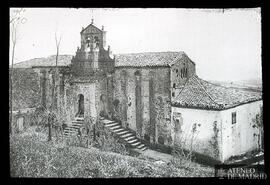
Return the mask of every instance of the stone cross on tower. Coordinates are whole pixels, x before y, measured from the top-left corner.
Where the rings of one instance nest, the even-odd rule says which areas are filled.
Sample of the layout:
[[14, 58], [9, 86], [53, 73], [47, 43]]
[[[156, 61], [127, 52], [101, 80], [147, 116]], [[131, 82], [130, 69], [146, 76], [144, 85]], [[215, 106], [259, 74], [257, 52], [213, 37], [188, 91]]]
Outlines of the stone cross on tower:
[[93, 15], [93, 9], [91, 9], [91, 23], [93, 26], [93, 20], [94, 22]]

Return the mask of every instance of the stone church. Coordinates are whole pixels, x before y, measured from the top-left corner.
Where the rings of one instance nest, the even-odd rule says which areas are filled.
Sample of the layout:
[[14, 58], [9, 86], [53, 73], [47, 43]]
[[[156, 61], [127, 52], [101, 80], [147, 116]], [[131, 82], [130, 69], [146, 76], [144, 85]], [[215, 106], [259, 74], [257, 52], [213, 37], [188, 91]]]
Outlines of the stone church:
[[[24, 82], [32, 87], [24, 90], [23, 94], [27, 93], [31, 100], [21, 100], [19, 96], [22, 92], [14, 85], [15, 90], [14, 97], [15, 110], [40, 106], [48, 107], [51, 102], [55, 101], [60, 114], [64, 115], [67, 124], [71, 124], [76, 120], [88, 118], [95, 120], [102, 118], [111, 121], [112, 131], [118, 132], [128, 135], [130, 131], [136, 138], [147, 146], [154, 145], [171, 147], [181, 145], [184, 139], [186, 143], [184, 147], [188, 149], [194, 144], [193, 151], [208, 156], [223, 162], [232, 156], [240, 155], [246, 152], [260, 148], [262, 141], [262, 131], [253, 127], [254, 119], [260, 112], [262, 108], [262, 96], [261, 92], [250, 91], [225, 87], [202, 80], [196, 74], [196, 64], [183, 52], [152, 52], [111, 55], [110, 46], [106, 47], [106, 32], [103, 26], [100, 30], [93, 22], [80, 31], [81, 43], [76, 52], [75, 56], [65, 55], [59, 55], [57, 68], [55, 64], [55, 56], [30, 60], [15, 64], [14, 77], [19, 81], [26, 78]], [[56, 68], [59, 74], [56, 79], [56, 99], [52, 101], [50, 95], [52, 78], [51, 71]], [[134, 145], [140, 145], [134, 140]]]

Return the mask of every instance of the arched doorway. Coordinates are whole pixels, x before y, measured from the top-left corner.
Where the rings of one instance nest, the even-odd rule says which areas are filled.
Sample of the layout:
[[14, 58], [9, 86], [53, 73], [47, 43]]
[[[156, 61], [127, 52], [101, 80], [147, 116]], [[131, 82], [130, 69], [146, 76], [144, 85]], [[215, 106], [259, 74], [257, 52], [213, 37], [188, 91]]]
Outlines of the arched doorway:
[[76, 117], [84, 117], [84, 96], [81, 94], [79, 94], [78, 97], [78, 114], [77, 112]]

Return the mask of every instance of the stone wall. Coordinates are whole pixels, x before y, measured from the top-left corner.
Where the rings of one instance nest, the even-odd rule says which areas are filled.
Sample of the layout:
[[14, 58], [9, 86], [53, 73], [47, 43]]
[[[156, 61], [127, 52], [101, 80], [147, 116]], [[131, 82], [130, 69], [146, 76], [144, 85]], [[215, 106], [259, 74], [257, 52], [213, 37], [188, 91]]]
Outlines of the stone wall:
[[[63, 98], [66, 103], [64, 105], [69, 122], [74, 119], [78, 110], [79, 105], [78, 103], [79, 99], [79, 95], [83, 95], [84, 99], [84, 117], [94, 117], [96, 118], [103, 109], [106, 109], [106, 113], [111, 114], [113, 110], [113, 75], [109, 74], [104, 75], [104, 76], [100, 74], [99, 78], [88, 80], [88, 82], [82, 82], [66, 83], [65, 88], [65, 93]], [[104, 101], [100, 101], [102, 96], [104, 96]]]
[[[39, 105], [40, 105], [41, 95], [40, 87], [39, 74], [32, 69], [19, 69], [15, 68], [13, 71], [12, 84], [12, 88], [13, 94], [12, 92], [13, 99], [12, 97], [13, 105], [13, 110], [35, 107]], [[11, 88], [9, 88], [9, 95], [11, 95]]]
[[[223, 160], [225, 160], [232, 156], [239, 155], [243, 154], [250, 151], [258, 149], [260, 144], [259, 129], [253, 126], [255, 122], [256, 114], [260, 114], [260, 110], [264, 103], [260, 100], [261, 101], [257, 101], [250, 103], [241, 105], [230, 109], [224, 110], [220, 112], [221, 116], [222, 126], [222, 144], [223, 142], [222, 151], [222, 156]], [[236, 123], [232, 124], [232, 114], [234, 111], [236, 114]]]
[[137, 135], [140, 138], [148, 140], [152, 143], [158, 142], [158, 138], [163, 141], [164, 144], [168, 144], [171, 142], [170, 133], [170, 69], [165, 67], [157, 67], [153, 68], [117, 68], [114, 77], [114, 99], [119, 100], [119, 109], [121, 113], [121, 119], [126, 121], [127, 127], [133, 130]]
[[[215, 111], [195, 109], [182, 108], [176, 107], [172, 107], [172, 132], [173, 142], [176, 147], [182, 147], [188, 150], [192, 150], [193, 151], [204, 155], [209, 156], [217, 160], [221, 160], [221, 151], [222, 147], [221, 142], [221, 119], [219, 111]], [[214, 123], [219, 131], [216, 134], [214, 131]]]
[[64, 106], [66, 110], [67, 122], [70, 123], [75, 117], [78, 112], [79, 106], [79, 97], [81, 94], [84, 98], [84, 116], [86, 117], [90, 116], [92, 117], [96, 117], [96, 97], [95, 95], [96, 87], [95, 83], [77, 83], [75, 84], [69, 84], [65, 87], [65, 91], [64, 100], [66, 103]]
[[184, 56], [174, 64], [171, 69], [171, 78], [172, 96], [172, 100], [176, 97], [184, 86], [184, 85], [188, 78], [197, 73], [196, 72], [195, 63], [193, 63], [186, 55], [182, 55]]
[[[213, 158], [223, 162], [232, 156], [240, 155], [259, 148], [259, 140], [258, 136], [259, 132], [258, 128], [253, 127], [256, 114], [260, 113], [260, 109], [262, 106], [262, 101], [256, 101], [225, 110], [219, 111], [215, 111], [195, 109], [172, 107], [172, 133], [173, 141], [176, 146], [183, 146], [184, 140], [186, 149], [191, 149], [191, 142], [193, 142], [192, 146], [192, 150], [196, 152]], [[236, 111], [236, 123], [232, 125], [232, 113]], [[196, 131], [192, 140], [192, 130], [196, 124]]]

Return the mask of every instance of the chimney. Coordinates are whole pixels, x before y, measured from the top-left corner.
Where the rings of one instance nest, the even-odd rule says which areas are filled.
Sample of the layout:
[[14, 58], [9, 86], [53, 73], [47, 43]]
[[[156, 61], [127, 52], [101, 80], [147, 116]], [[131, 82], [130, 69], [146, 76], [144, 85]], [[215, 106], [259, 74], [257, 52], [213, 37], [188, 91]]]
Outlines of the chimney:
[[104, 31], [104, 26], [102, 24], [102, 31]]

